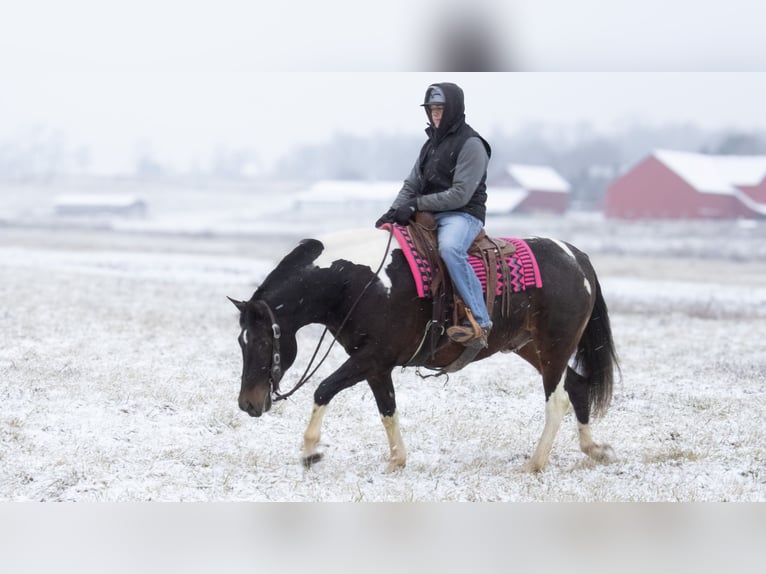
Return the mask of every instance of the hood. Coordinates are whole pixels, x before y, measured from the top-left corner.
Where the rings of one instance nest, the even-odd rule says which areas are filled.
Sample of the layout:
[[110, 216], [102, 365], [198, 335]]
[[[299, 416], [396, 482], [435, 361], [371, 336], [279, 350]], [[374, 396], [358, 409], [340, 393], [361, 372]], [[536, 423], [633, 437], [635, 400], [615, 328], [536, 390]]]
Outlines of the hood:
[[[429, 136], [435, 135], [439, 139], [465, 122], [465, 116], [464, 97], [463, 90], [457, 85], [453, 83], [438, 83], [430, 85], [426, 91], [423, 105], [427, 114], [430, 126], [426, 130]], [[441, 90], [445, 100], [443, 117], [438, 130], [432, 126], [429, 109], [427, 103], [434, 88]]]

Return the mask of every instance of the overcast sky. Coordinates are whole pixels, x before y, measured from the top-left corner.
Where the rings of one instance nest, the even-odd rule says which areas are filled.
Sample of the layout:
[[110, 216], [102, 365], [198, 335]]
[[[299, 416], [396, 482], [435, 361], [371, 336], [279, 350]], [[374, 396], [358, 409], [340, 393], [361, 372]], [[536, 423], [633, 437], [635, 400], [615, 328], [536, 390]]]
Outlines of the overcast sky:
[[[392, 68], [379, 51], [383, 47], [400, 59], [405, 48], [417, 54], [417, 28], [428, 21], [427, 3], [412, 21], [401, 19], [406, 4], [392, 0], [386, 9], [366, 16], [344, 0], [330, 0], [322, 11], [312, 3], [283, 2], [277, 7], [242, 0], [126, 2], [27, 0], [2, 9], [0, 20], [0, 144], [26, 138], [37, 129], [56, 131], [69, 145], [90, 147], [92, 163], [105, 168], [131, 166], [139, 149], [182, 168], [195, 160], [205, 162], [217, 147], [254, 149], [267, 165], [293, 146], [326, 140], [335, 132], [421, 135], [426, 120], [419, 104], [429, 82], [455, 81], [465, 89], [468, 121], [482, 133], [497, 129], [509, 132], [533, 121], [570, 125], [584, 121], [606, 130], [634, 121], [656, 123], [692, 121], [704, 127], [766, 128], [766, 72], [703, 73], [609, 72], [457, 74], [453, 73], [279, 72], [274, 69], [327, 69], [321, 62], [336, 61], [341, 69], [365, 69], [351, 57], [376, 47], [368, 69]], [[722, 62], [716, 44], [727, 44], [729, 62], [760, 64], [752, 58], [764, 58], [761, 18], [747, 18], [736, 10], [741, 0], [729, 1], [730, 24], [741, 24], [729, 43], [715, 20], [724, 4], [700, 0], [691, 18], [697, 27], [693, 38], [707, 38], [709, 62]], [[527, 3], [511, 2], [518, 25], [520, 17], [527, 50], [526, 62], [536, 63], [528, 47], [551, 46], [547, 56], [540, 47], [536, 55], [540, 70], [558, 48], [562, 69], [571, 69], [561, 37], [562, 24], [549, 24], [549, 42], [538, 42], [534, 32], [544, 28], [545, 18]], [[612, 31], [586, 17], [571, 42], [570, 54], [591, 54], [592, 69], [609, 69], [609, 53], [620, 53]], [[657, 49], [664, 50], [669, 62], [679, 62], [667, 20], [645, 50], [647, 64], [661, 62]], [[629, 28], [631, 23], [646, 27], [647, 16], [629, 11], [616, 14], [613, 8], [604, 13]], [[484, 0], [485, 14], [507, 17], [510, 9], [492, 0]], [[558, 3], [558, 19], [570, 17], [566, 3]], [[333, 9], [344, 14], [346, 25], [332, 18]], [[343, 42], [323, 42], [322, 38], [338, 38], [342, 32]], [[656, 0], [644, 0], [645, 10], [652, 9]], [[280, 21], [282, 36], [269, 25]], [[511, 50], [509, 38], [503, 38], [504, 49]], [[581, 40], [590, 32], [592, 42]]]

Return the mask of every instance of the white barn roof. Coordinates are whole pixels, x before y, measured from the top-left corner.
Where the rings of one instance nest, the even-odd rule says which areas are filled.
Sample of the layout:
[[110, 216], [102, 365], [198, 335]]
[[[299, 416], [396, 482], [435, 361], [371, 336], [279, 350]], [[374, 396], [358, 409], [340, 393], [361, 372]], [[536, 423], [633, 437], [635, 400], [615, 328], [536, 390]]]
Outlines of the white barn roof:
[[766, 176], [766, 156], [721, 156], [669, 150], [656, 150], [652, 155], [681, 177], [694, 188], [701, 192], [731, 195], [738, 195], [736, 185], [758, 185]]
[[526, 190], [521, 188], [507, 187], [496, 187], [492, 186], [487, 188], [487, 195], [486, 210], [488, 215], [503, 215], [511, 213], [530, 193]]
[[508, 173], [520, 187], [529, 190], [535, 190], [566, 193], [570, 191], [571, 186], [558, 172], [549, 166], [541, 165], [517, 164], [510, 164], [507, 168]]

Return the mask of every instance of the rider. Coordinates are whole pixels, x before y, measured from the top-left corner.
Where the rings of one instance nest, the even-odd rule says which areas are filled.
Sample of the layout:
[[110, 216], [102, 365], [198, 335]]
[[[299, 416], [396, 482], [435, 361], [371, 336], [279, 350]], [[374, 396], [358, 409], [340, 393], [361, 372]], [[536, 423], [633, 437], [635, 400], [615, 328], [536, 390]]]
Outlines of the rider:
[[455, 83], [439, 83], [428, 86], [423, 105], [430, 123], [426, 130], [428, 137], [415, 164], [390, 208], [376, 223], [376, 228], [388, 222], [406, 226], [417, 211], [432, 211], [437, 221], [439, 251], [456, 289], [481, 328], [481, 334], [477, 337], [469, 325], [454, 326], [447, 330], [451, 339], [471, 347], [486, 347], [492, 323], [488, 314], [480, 282], [468, 261], [467, 251], [484, 225], [486, 210], [486, 178], [491, 149], [487, 141], [465, 122], [464, 93]]

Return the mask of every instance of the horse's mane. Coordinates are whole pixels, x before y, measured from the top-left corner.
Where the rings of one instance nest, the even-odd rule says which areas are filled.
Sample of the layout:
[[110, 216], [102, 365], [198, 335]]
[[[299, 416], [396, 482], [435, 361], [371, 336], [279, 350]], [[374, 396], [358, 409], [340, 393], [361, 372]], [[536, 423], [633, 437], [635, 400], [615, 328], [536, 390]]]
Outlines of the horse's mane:
[[323, 243], [315, 239], [303, 239], [294, 250], [284, 257], [276, 267], [269, 274], [253, 295], [253, 299], [258, 299], [274, 282], [281, 282], [284, 278], [293, 274], [299, 270], [312, 264], [322, 252], [324, 249]]

